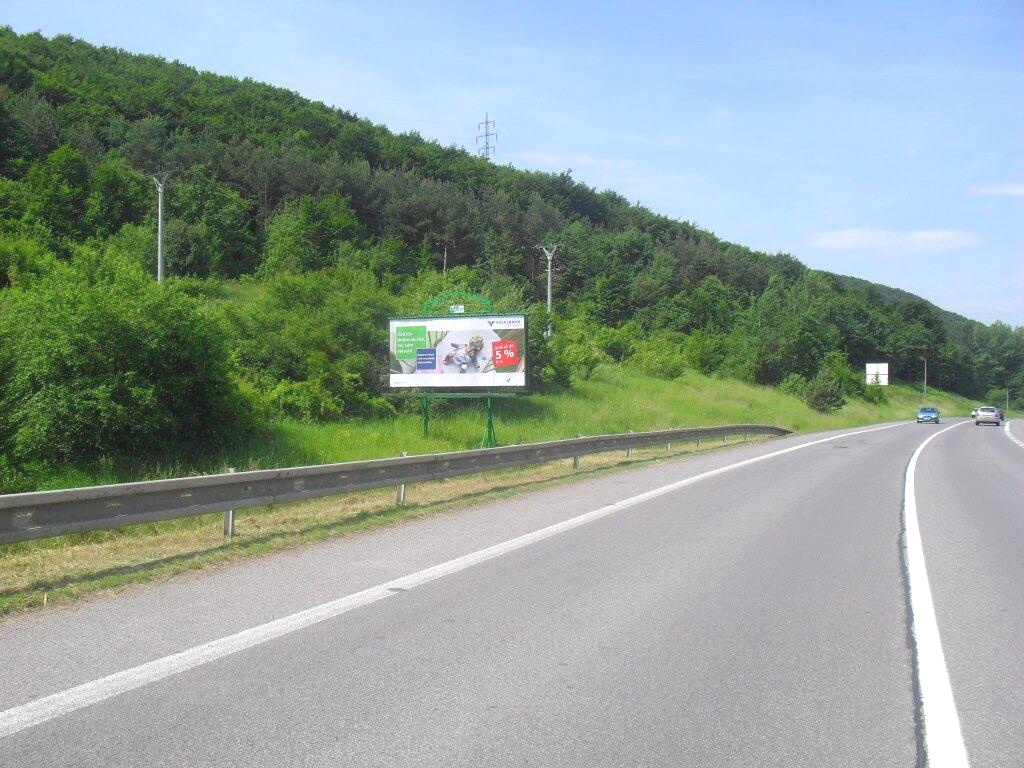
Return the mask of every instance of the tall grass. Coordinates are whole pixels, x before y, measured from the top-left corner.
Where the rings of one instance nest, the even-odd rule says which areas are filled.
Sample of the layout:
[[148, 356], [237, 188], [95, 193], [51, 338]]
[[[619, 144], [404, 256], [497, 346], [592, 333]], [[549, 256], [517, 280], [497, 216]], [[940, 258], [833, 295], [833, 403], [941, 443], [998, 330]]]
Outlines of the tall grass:
[[[888, 402], [877, 405], [854, 399], [838, 412], [824, 415], [811, 409], [799, 399], [771, 388], [690, 373], [671, 381], [653, 378], [623, 366], [607, 365], [598, 368], [590, 379], [576, 383], [571, 389], [524, 397], [495, 399], [495, 429], [499, 444], [520, 444], [591, 435], [740, 423], [765, 423], [803, 432], [913, 418], [916, 408], [926, 401], [919, 390], [899, 383], [887, 388]], [[277, 421], [261, 434], [230, 445], [212, 446], [205, 455], [183, 456], [155, 465], [114, 464], [94, 469], [65, 468], [41, 477], [38, 488], [48, 489], [220, 472], [234, 467], [238, 471], [350, 461], [372, 458], [463, 450], [481, 446], [487, 414], [482, 400], [432, 401], [428, 437], [424, 437], [418, 405], [390, 419], [354, 420], [335, 423], [307, 423], [290, 420]], [[930, 390], [926, 403], [938, 406], [945, 415], [968, 415], [973, 403], [963, 397]]]

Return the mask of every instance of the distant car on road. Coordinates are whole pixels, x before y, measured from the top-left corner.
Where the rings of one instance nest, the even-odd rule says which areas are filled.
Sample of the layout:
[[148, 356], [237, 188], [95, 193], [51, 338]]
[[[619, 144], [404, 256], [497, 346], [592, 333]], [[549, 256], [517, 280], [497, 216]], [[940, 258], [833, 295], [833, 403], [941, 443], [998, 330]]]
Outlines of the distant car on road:
[[989, 406], [978, 407], [977, 413], [974, 418], [974, 422], [976, 426], [985, 423], [990, 423], [999, 426], [1002, 420], [1001, 414], [997, 408]]
[[972, 419], [976, 417], [979, 409], [976, 406], [973, 410], [972, 408], [971, 417]]
[[916, 419], [918, 423], [929, 422], [937, 424], [939, 423], [940, 412], [936, 407], [928, 406], [919, 408]]

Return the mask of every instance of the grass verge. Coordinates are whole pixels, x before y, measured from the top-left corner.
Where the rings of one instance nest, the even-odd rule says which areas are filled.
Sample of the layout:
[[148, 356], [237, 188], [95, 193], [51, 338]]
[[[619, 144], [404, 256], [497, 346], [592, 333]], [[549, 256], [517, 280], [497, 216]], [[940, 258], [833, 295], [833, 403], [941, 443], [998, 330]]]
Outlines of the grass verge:
[[[411, 486], [406, 505], [397, 507], [393, 489], [383, 489], [302, 503], [239, 511], [236, 516], [237, 537], [228, 543], [222, 539], [219, 514], [4, 546], [0, 546], [0, 615], [78, 598], [221, 565], [243, 558], [530, 490], [547, 484], [569, 482], [591, 473], [612, 471], [637, 462], [665, 459], [664, 447], [635, 452], [627, 463], [621, 453], [586, 457], [583, 472], [572, 472], [570, 462], [558, 462]], [[911, 387], [892, 386], [885, 405], [854, 401], [835, 414], [816, 413], [798, 399], [768, 388], [690, 374], [671, 382], [652, 378], [620, 366], [606, 366], [568, 391], [497, 402], [496, 433], [501, 444], [528, 443], [577, 436], [740, 423], [766, 423], [806, 432], [911, 418], [925, 399]], [[423, 438], [420, 416], [409, 412], [389, 420], [327, 424], [279, 423], [266, 435], [206, 458], [154, 467], [110, 467], [101, 471], [66, 470], [49, 476], [41, 487], [58, 488], [223, 471], [229, 466], [241, 470], [304, 465], [411, 454], [460, 450], [479, 446], [484, 426], [484, 408], [474, 401], [461, 400], [439, 407], [431, 421], [431, 436]], [[968, 399], [933, 391], [926, 400], [947, 415], [968, 415], [973, 404]], [[673, 457], [693, 452], [694, 445], [677, 445]]]
[[352, 534], [421, 517], [637, 466], [677, 459], [695, 453], [717, 450], [725, 446], [717, 440], [694, 444], [674, 444], [671, 451], [664, 447], [635, 450], [628, 459], [621, 451], [584, 457], [580, 469], [574, 470], [570, 459], [407, 486], [405, 505], [397, 505], [395, 488], [388, 488], [289, 504], [236, 511], [236, 537], [229, 541], [222, 536], [222, 515], [215, 514], [9, 545], [0, 549], [0, 616], [45, 606], [65, 604], [89, 595], [114, 591], [135, 584], [165, 580], [180, 574], [226, 565], [246, 557], [283, 550], [335, 536]]

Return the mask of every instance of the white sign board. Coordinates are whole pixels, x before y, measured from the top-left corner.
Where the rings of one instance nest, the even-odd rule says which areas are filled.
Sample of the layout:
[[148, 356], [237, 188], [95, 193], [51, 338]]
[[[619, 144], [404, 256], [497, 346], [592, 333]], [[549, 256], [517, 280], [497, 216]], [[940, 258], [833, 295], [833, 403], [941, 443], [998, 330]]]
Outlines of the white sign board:
[[490, 316], [462, 316], [457, 317], [407, 318], [389, 320], [390, 343], [389, 354], [391, 387], [449, 388], [454, 387], [521, 387], [526, 385], [526, 320], [524, 315]]
[[866, 363], [866, 384], [871, 385], [888, 385], [889, 381], [888, 363]]

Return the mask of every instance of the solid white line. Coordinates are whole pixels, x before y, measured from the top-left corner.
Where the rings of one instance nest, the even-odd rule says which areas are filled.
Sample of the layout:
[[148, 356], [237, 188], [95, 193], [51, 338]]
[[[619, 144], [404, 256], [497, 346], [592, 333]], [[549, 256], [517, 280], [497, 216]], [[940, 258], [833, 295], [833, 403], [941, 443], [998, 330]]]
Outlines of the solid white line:
[[46, 722], [90, 705], [300, 630], [392, 596], [396, 590], [407, 590], [500, 556], [706, 479], [768, 459], [834, 440], [903, 425], [903, 422], [844, 433], [794, 446], [716, 469], [637, 495], [547, 527], [385, 583], [169, 656], [140, 665], [13, 708], [0, 713], [0, 738]]
[[1006, 436], [1019, 446], [1024, 448], [1024, 443], [1013, 435], [1010, 429], [1010, 422], [1011, 421], [1007, 420], [1004, 425], [1004, 429]]
[[906, 475], [904, 501], [904, 520], [909, 593], [911, 609], [911, 631], [915, 641], [918, 685], [920, 692], [926, 762], [929, 768], [959, 768], [968, 766], [968, 758], [942, 648], [925, 562], [917, 513], [915, 485], [917, 461], [929, 442], [945, 432], [969, 422], [960, 422], [935, 433], [921, 443], [910, 459]]

